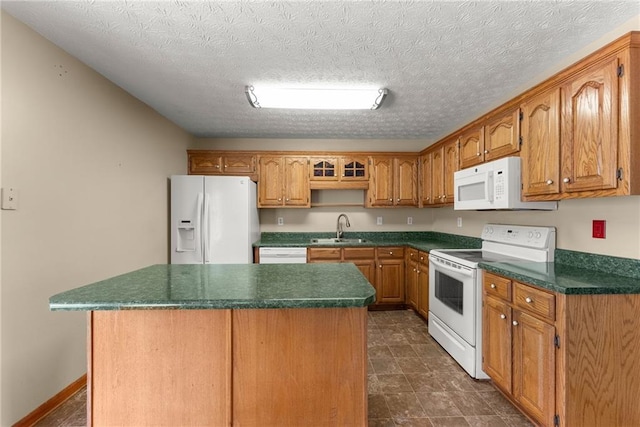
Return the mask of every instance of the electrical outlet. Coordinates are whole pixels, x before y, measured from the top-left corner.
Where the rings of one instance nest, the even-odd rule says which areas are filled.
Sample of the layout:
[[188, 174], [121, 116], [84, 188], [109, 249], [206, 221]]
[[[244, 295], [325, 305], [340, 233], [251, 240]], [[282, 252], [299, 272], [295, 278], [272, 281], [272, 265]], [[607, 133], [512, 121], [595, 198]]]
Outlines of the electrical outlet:
[[605, 239], [606, 237], [606, 221], [604, 220], [593, 220], [592, 223], [592, 237], [595, 238]]
[[283, 217], [278, 217], [277, 220], [277, 225], [281, 226], [284, 225], [284, 221]]
[[376, 223], [378, 225], [383, 225], [383, 218], [384, 217], [380, 216], [378, 218], [377, 216]]
[[407, 216], [407, 223], [408, 225], [412, 225], [413, 223], [413, 219], [410, 215], [408, 218]]
[[461, 217], [457, 217], [457, 227], [460, 228], [462, 227], [462, 219]]

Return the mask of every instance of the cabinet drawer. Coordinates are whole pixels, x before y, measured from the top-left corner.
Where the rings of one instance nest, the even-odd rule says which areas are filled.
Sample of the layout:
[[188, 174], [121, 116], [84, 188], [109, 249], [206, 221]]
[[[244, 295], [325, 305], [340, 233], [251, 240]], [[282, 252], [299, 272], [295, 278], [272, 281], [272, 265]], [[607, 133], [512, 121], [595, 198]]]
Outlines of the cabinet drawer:
[[377, 250], [377, 257], [380, 259], [389, 259], [404, 258], [404, 247], [378, 247]]
[[206, 154], [189, 154], [189, 174], [220, 174], [222, 170], [222, 157], [218, 155]]
[[408, 260], [418, 262], [419, 260], [419, 251], [415, 249], [410, 248], [406, 250], [407, 252]]
[[555, 320], [555, 295], [537, 288], [516, 282], [514, 284], [514, 303], [517, 307], [543, 317], [551, 321]]
[[428, 265], [429, 261], [429, 256], [427, 252], [419, 251], [418, 256], [418, 261], [423, 264]]
[[310, 262], [319, 260], [324, 261], [336, 261], [336, 262], [341, 260], [341, 248], [308, 248], [308, 258]]
[[343, 248], [344, 254], [344, 260], [356, 260], [360, 259], [373, 260], [375, 257], [375, 248], [371, 247], [363, 248], [358, 247], [358, 248]]
[[512, 291], [511, 280], [489, 273], [485, 272], [483, 279], [483, 287], [484, 291], [487, 295], [491, 295], [502, 299], [510, 303], [511, 299]]

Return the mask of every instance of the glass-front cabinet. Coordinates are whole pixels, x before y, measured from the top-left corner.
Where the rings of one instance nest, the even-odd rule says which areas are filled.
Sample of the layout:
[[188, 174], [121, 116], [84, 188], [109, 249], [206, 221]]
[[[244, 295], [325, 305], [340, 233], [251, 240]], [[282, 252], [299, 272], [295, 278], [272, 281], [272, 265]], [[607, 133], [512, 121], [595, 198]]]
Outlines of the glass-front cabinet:
[[310, 158], [310, 164], [309, 177], [312, 189], [351, 188], [367, 188], [369, 179], [368, 160], [367, 156], [329, 156], [325, 157], [315, 156]]

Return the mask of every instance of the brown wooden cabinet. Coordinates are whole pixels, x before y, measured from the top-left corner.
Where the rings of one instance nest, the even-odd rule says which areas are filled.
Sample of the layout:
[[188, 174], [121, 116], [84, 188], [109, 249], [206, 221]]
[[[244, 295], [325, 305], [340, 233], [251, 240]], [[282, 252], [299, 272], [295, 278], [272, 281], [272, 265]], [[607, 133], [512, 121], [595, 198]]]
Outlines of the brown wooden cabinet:
[[562, 87], [563, 102], [561, 159], [562, 177], [561, 190], [567, 192], [615, 189], [618, 183], [616, 176], [618, 160], [618, 106], [619, 100], [618, 91], [619, 77], [617, 76], [619, 63], [618, 57], [613, 57], [601, 63], [597, 63], [582, 72]]
[[448, 141], [443, 146], [444, 174], [443, 179], [444, 190], [442, 204], [452, 204], [454, 201], [454, 173], [459, 170], [459, 148], [458, 139]]
[[417, 180], [418, 165], [417, 156], [379, 156], [371, 157], [370, 162], [371, 170], [369, 186], [367, 194], [367, 207], [418, 206], [418, 191]]
[[510, 155], [516, 155], [520, 149], [520, 108], [515, 108], [498, 113], [486, 121], [484, 128], [484, 146], [482, 153], [484, 161], [489, 161]]
[[255, 182], [256, 178], [256, 157], [253, 153], [222, 151], [196, 150], [187, 150], [188, 156], [188, 173], [202, 175], [229, 175], [250, 176]]
[[555, 411], [555, 350], [554, 341], [556, 336], [555, 321], [555, 297], [552, 293], [485, 272], [483, 283], [483, 370], [491, 377], [495, 384], [511, 397], [523, 410], [539, 424], [545, 426], [553, 426]]
[[462, 169], [470, 167], [484, 162], [485, 146], [484, 135], [485, 137], [484, 127], [476, 127], [468, 130], [461, 134], [459, 141], [460, 168]]
[[305, 157], [290, 156], [260, 156], [259, 167], [258, 198], [258, 207], [310, 207], [310, 193], [308, 173], [309, 158]]
[[419, 273], [418, 258], [418, 250], [410, 248], [406, 250], [407, 255], [405, 271], [406, 284], [405, 291], [405, 303], [411, 308], [417, 311], [418, 307], [418, 277]]
[[417, 312], [426, 319], [428, 318], [429, 302], [428, 275], [429, 270], [428, 259], [428, 253], [411, 248], [406, 249], [406, 264], [405, 275], [406, 279], [405, 300], [406, 304]]
[[324, 156], [322, 157], [310, 157], [309, 177], [311, 189], [365, 189], [369, 187], [368, 156]]
[[522, 132], [523, 144], [521, 148], [522, 166], [522, 196], [557, 194], [560, 189], [559, 183], [560, 139], [560, 94], [559, 89], [555, 88], [530, 99], [522, 105], [523, 118], [522, 125]]
[[[421, 174], [423, 187], [430, 184], [430, 188], [423, 188], [421, 200], [423, 206], [439, 206], [453, 203], [454, 197], [454, 172], [458, 170], [458, 138], [456, 137], [437, 145], [423, 153], [422, 158], [422, 170]], [[426, 171], [428, 167], [430, 170], [430, 174]]]
[[376, 258], [377, 268], [375, 282], [375, 286], [377, 294], [377, 304], [383, 304], [387, 303], [396, 304], [404, 304], [405, 300], [405, 272], [404, 247], [378, 247], [376, 250]]
[[421, 155], [419, 159], [420, 161], [420, 169], [419, 167], [420, 178], [419, 182], [420, 200], [419, 206], [424, 207], [432, 204], [432, 159], [433, 155], [431, 151]]

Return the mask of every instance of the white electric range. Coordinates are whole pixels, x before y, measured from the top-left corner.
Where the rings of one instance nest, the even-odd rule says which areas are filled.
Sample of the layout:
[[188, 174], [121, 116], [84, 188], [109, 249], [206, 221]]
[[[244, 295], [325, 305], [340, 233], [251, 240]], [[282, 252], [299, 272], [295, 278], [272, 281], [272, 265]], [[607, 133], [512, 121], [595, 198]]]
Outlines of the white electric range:
[[481, 262], [514, 262], [523, 261], [548, 262], [554, 260], [556, 231], [554, 227], [507, 225], [501, 224], [486, 224], [482, 232], [482, 248], [473, 250], [465, 249], [439, 249], [430, 251], [429, 290], [429, 333], [465, 370], [472, 378], [483, 379], [488, 378], [482, 367], [482, 271], [477, 264]]

